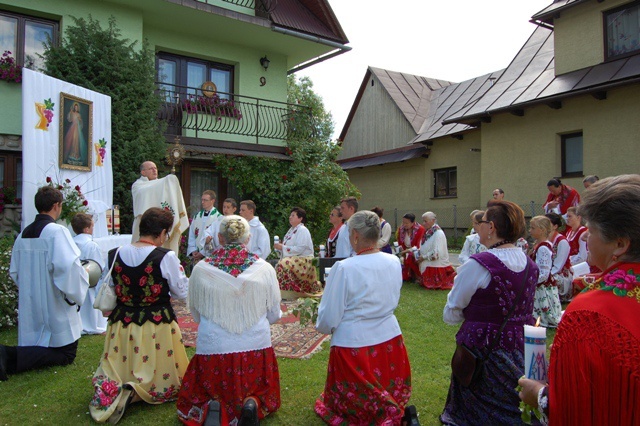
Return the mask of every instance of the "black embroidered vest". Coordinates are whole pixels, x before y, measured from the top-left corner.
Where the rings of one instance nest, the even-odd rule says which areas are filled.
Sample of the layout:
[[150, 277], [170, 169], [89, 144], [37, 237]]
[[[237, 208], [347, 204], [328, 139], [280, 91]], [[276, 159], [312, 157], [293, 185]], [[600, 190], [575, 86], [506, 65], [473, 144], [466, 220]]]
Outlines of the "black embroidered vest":
[[[117, 297], [117, 304], [108, 319], [113, 322], [121, 321], [125, 327], [132, 323], [142, 326], [147, 320], [155, 324], [170, 323], [176, 320], [175, 314], [170, 303], [169, 283], [162, 277], [160, 266], [161, 261], [169, 250], [159, 247], [154, 249], [140, 265], [133, 267], [126, 265], [118, 253], [112, 273], [112, 278], [115, 285], [115, 290]], [[109, 251], [109, 266], [113, 262], [116, 249]]]

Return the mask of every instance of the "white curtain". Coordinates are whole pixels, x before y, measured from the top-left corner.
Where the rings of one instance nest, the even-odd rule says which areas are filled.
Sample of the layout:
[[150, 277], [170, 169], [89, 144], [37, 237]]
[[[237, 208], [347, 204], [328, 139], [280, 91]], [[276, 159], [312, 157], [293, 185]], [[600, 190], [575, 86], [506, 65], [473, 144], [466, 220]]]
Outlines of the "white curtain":
[[[87, 89], [25, 68], [23, 72], [22, 95], [22, 147], [23, 151], [22, 218], [22, 229], [33, 221], [37, 213], [33, 200], [38, 188], [46, 184], [46, 178], [51, 177], [54, 181], [62, 183], [65, 179], [69, 179], [73, 187], [79, 185], [89, 204], [90, 213], [94, 215], [95, 222], [94, 237], [108, 236], [105, 211], [113, 204], [113, 181], [111, 157], [112, 142], [111, 137], [111, 97]], [[64, 114], [60, 103], [61, 93], [65, 93], [93, 103], [92, 138], [89, 142], [89, 147], [92, 151], [91, 171], [60, 169], [58, 161], [60, 122], [60, 114]], [[46, 99], [53, 103], [53, 116], [46, 131], [36, 128], [41, 119], [36, 109], [36, 103], [44, 104]], [[98, 156], [95, 146], [101, 139], [106, 141], [106, 151], [102, 165], [98, 165]]]

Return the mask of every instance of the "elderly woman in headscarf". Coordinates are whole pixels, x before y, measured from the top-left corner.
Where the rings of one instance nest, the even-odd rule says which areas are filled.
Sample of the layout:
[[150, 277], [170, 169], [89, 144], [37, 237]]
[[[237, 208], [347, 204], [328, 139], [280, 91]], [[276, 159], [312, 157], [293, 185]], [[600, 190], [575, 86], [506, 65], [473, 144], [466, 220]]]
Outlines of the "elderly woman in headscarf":
[[604, 272], [569, 304], [563, 316], [554, 339], [550, 359], [548, 384], [523, 378], [518, 383], [523, 387], [519, 397], [530, 406], [539, 408], [547, 416], [549, 424], [566, 425], [639, 425], [637, 403], [640, 399], [640, 327], [638, 316], [640, 310], [640, 189], [640, 175], [622, 175], [603, 179], [593, 184], [586, 193], [577, 212], [586, 220], [589, 227], [588, 245], [589, 249], [589, 260]]
[[253, 425], [280, 407], [280, 389], [278, 363], [272, 347], [270, 325], [281, 318], [279, 285], [273, 267], [255, 254], [248, 251], [247, 245], [250, 235], [249, 223], [241, 216], [231, 215], [223, 218], [220, 224], [218, 238], [223, 246], [195, 266], [189, 281], [189, 306], [194, 318], [199, 324], [196, 353], [187, 367], [177, 405], [179, 418], [184, 424], [195, 425], [203, 424], [208, 417], [214, 416], [211, 424], [225, 424], [239, 418], [239, 424]]
[[422, 278], [421, 285], [428, 289], [452, 289], [456, 273], [449, 260], [446, 236], [442, 230], [436, 222], [437, 218], [434, 212], [427, 212], [422, 215], [424, 228], [427, 229], [422, 238], [417, 261], [419, 265]]

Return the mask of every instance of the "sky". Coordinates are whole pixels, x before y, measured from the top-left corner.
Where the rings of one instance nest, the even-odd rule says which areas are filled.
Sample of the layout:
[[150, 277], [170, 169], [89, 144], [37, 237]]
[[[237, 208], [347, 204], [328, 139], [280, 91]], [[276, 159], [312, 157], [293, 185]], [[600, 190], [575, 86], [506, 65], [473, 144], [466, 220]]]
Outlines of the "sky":
[[348, 39], [353, 50], [296, 73], [296, 77], [309, 76], [314, 84], [313, 90], [323, 98], [325, 109], [332, 113], [334, 122], [334, 140], [340, 135], [368, 66], [455, 82], [463, 81], [505, 68], [524, 44], [537, 26], [529, 22], [530, 17], [550, 4], [553, 0], [397, 0], [393, 1], [371, 0], [328, 0]]

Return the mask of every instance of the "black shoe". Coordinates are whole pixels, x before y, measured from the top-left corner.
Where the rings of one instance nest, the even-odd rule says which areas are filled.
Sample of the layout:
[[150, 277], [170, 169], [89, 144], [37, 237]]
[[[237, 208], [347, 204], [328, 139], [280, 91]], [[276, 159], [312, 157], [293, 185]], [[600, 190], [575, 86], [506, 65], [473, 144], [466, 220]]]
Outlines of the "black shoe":
[[258, 426], [259, 422], [256, 401], [252, 398], [248, 398], [244, 404], [241, 412], [241, 416], [238, 423], [238, 426]]
[[7, 365], [7, 360], [8, 356], [7, 354], [6, 347], [5, 346], [0, 344], [0, 381], [4, 381], [8, 380], [7, 371], [6, 373]]
[[219, 401], [211, 400], [208, 404], [208, 409], [206, 417], [204, 422], [204, 426], [221, 426], [220, 415], [221, 410]]
[[411, 426], [420, 426], [420, 424], [418, 418], [416, 407], [413, 405], [405, 407], [405, 411], [404, 416], [402, 420], [402, 425]]

